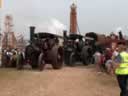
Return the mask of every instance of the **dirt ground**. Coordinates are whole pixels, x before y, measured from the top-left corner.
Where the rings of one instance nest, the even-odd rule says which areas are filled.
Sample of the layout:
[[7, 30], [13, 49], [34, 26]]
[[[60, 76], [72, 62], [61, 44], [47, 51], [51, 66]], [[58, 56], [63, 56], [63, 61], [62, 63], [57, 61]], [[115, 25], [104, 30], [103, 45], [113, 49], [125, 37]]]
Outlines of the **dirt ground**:
[[40, 72], [36, 70], [30, 70], [26, 69], [21, 71], [17, 71], [16, 69], [0, 69], [0, 96], [119, 96], [119, 88], [118, 88], [116, 80], [114, 76], [110, 76], [104, 73], [98, 74], [100, 73], [96, 73], [95, 69], [92, 67], [79, 66], [71, 68], [72, 67], [64, 67], [60, 70], [55, 70], [51, 69], [51, 65], [44, 70], [45, 71]]

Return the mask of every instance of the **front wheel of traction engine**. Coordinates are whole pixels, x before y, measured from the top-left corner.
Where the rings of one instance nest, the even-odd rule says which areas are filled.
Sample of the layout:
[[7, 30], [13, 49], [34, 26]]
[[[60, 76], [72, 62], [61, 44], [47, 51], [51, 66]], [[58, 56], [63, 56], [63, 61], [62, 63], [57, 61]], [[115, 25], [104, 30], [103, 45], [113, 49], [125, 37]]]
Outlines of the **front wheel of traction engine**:
[[43, 59], [43, 54], [42, 52], [39, 56], [38, 61], [38, 68], [41, 72], [44, 68], [45, 66], [45, 61]]
[[89, 55], [90, 53], [88, 51], [90, 48], [90, 46], [84, 46], [82, 50], [82, 53], [81, 53], [83, 64], [86, 65], [90, 64], [90, 61], [91, 59]]
[[60, 46], [58, 49], [55, 45], [52, 51], [53, 55], [53, 60], [52, 65], [53, 69], [61, 69], [63, 65], [63, 50]]
[[65, 51], [64, 52], [64, 62], [68, 67], [70, 64], [70, 58], [71, 52]]
[[70, 54], [69, 62], [69, 66], [74, 67], [72, 66], [76, 66], [74, 65], [75, 63], [75, 53], [74, 52]]

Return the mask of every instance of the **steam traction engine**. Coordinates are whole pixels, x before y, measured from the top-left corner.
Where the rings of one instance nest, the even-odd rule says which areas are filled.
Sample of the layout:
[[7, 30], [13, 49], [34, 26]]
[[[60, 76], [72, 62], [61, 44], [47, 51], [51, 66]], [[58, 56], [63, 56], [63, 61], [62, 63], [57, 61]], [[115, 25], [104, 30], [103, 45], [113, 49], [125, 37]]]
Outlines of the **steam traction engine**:
[[26, 62], [23, 62], [23, 58], [22, 54], [19, 55], [18, 64], [17, 62], [17, 67], [18, 69], [22, 69], [23, 68], [23, 64], [27, 63], [30, 64], [33, 69], [38, 68], [39, 70], [43, 70], [46, 64], [52, 64], [52, 67], [55, 69], [60, 69], [62, 67], [63, 63], [63, 49], [59, 44], [58, 36], [54, 34], [48, 33], [36, 33], [35, 35], [34, 29], [35, 31], [35, 27], [31, 26], [33, 27], [30, 27], [30, 41], [31, 41], [29, 45], [27, 47], [26, 45], [25, 52], [25, 59], [24, 61]]
[[87, 37], [92, 38], [91, 42], [89, 39], [89, 41], [91, 44], [93, 49], [93, 53], [95, 53], [96, 50], [100, 51], [101, 53], [105, 51], [106, 48], [108, 48], [112, 49], [113, 52], [117, 46], [118, 41], [119, 42], [123, 42], [127, 44], [127, 40], [125, 40], [121, 31], [120, 30], [119, 35], [115, 35], [114, 33], [111, 33], [110, 36], [102, 35], [103, 34], [98, 34], [94, 32], [89, 32], [85, 34], [85, 39]]

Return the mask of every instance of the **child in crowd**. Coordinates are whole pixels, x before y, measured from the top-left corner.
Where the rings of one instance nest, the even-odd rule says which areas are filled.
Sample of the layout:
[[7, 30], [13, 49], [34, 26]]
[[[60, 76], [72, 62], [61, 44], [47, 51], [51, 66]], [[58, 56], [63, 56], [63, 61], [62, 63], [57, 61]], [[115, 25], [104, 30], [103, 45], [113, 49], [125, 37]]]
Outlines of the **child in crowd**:
[[114, 70], [113, 65], [114, 61], [118, 60], [117, 55], [118, 57], [118, 48], [116, 48], [113, 52], [112, 57], [111, 55], [111, 59], [108, 59], [105, 64], [107, 70], [107, 74], [108, 73], [112, 75], [114, 74]]
[[98, 72], [102, 72], [102, 65], [104, 61], [104, 57], [100, 51], [96, 51], [94, 55], [95, 65], [96, 63], [96, 68]]

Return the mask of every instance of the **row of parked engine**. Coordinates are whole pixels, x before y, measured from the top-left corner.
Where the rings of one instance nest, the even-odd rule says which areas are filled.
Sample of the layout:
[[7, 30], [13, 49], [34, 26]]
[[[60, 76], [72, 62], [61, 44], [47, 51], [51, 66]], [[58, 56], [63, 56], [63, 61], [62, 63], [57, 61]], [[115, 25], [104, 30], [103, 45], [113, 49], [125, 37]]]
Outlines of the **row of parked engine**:
[[[35, 69], [43, 70], [46, 64], [51, 64], [54, 69], [58, 69], [62, 68], [63, 64], [65, 64], [69, 66], [75, 66], [76, 61], [77, 62], [81, 62], [85, 65], [93, 63], [93, 55], [95, 51], [95, 47], [96, 37], [94, 33], [89, 33], [84, 36], [76, 34], [69, 34], [68, 36], [66, 31], [64, 31], [63, 37], [60, 37], [55, 34], [41, 32], [39, 33], [35, 33], [35, 27], [30, 27], [30, 41], [29, 45], [26, 46], [24, 52], [22, 51], [18, 51], [17, 55], [12, 59], [14, 64], [17, 69], [23, 69], [23, 66], [27, 64], [31, 65], [32, 68]], [[60, 46], [59, 41], [60, 43], [60, 39], [64, 41], [63, 42], [62, 46]], [[4, 62], [10, 59], [5, 59], [6, 60], [2, 61], [3, 65], [5, 65], [9, 63], [4, 64], [6, 63]], [[4, 58], [4, 56], [2, 57]]]

